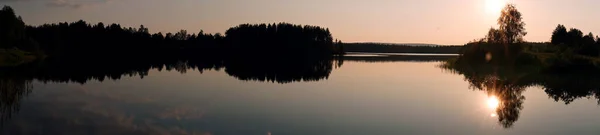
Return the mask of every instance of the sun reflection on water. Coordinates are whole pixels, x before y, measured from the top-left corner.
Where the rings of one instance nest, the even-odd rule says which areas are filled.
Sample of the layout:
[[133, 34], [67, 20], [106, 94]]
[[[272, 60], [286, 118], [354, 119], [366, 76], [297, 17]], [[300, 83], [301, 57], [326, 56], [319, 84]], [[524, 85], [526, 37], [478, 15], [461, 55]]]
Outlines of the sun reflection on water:
[[488, 96], [487, 102], [487, 106], [491, 109], [495, 109], [493, 110], [497, 109], [500, 103], [499, 99], [495, 96], [491, 96], [489, 98]]

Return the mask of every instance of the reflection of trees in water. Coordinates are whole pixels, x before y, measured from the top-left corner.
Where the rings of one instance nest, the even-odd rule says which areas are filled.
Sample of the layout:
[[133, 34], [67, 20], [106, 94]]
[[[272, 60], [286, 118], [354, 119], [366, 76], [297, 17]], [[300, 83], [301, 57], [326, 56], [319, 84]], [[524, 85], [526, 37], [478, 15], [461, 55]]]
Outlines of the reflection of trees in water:
[[394, 56], [377, 58], [365, 57], [303, 57], [263, 58], [248, 56], [237, 57], [233, 59], [230, 56], [225, 59], [221, 56], [211, 56], [200, 56], [189, 59], [165, 58], [148, 58], [149, 60], [115, 59], [99, 59], [89, 60], [77, 57], [66, 59], [52, 59], [39, 63], [27, 65], [17, 68], [0, 71], [0, 73], [9, 73], [13, 76], [26, 76], [42, 82], [70, 82], [83, 84], [91, 80], [103, 81], [106, 80], [118, 80], [122, 77], [129, 77], [138, 76], [141, 78], [147, 77], [149, 71], [154, 69], [160, 71], [176, 71], [182, 73], [188, 73], [192, 70], [202, 73], [208, 70], [219, 70], [224, 69], [231, 76], [241, 80], [267, 81], [274, 82], [283, 83], [303, 81], [315, 81], [327, 79], [333, 68], [341, 67], [346, 60], [353, 61], [364, 61], [371, 62], [390, 61], [394, 62], [399, 61], [415, 61], [444, 60], [457, 56]]
[[[521, 93], [525, 90], [525, 86], [520, 86], [506, 82], [497, 78], [497, 76], [488, 76], [480, 81], [474, 81], [471, 83], [472, 87], [485, 91], [489, 96], [493, 96], [497, 97], [500, 102], [498, 106], [495, 111], [498, 117], [499, 122], [503, 127], [508, 128], [512, 127], [513, 124], [518, 120], [520, 112], [523, 108], [522, 104], [525, 98]], [[479, 82], [481, 83], [475, 83]]]
[[470, 83], [470, 87], [474, 89], [485, 91], [488, 95], [496, 97], [500, 101], [495, 111], [497, 115], [499, 123], [505, 128], [510, 128], [519, 119], [520, 112], [523, 108], [522, 104], [525, 98], [522, 93], [527, 86], [519, 85], [506, 80], [501, 79], [499, 76], [493, 75], [487, 75], [483, 76], [474, 76], [466, 77], [466, 80]]
[[269, 81], [283, 83], [301, 81], [315, 81], [327, 78], [331, 72], [334, 66], [340, 67], [343, 63], [342, 60], [335, 60], [332, 58], [322, 57], [324, 58], [293, 58], [289, 59], [285, 58], [271, 59], [244, 58], [228, 59], [224, 60], [220, 58], [177, 59], [161, 60], [146, 62], [116, 61], [117, 62], [103, 61], [89, 61], [75, 62], [78, 60], [63, 60], [49, 61], [39, 64], [24, 65], [24, 66], [0, 71], [0, 74], [10, 77], [18, 77], [23, 76], [45, 82], [71, 82], [84, 84], [88, 81], [93, 80], [102, 81], [107, 80], [117, 80], [127, 76], [131, 77], [136, 76], [142, 78], [148, 75], [149, 71], [155, 69], [159, 71], [176, 71], [183, 74], [190, 72], [190, 70], [196, 70], [201, 73], [207, 70], [217, 70], [226, 69], [227, 74], [241, 80]]
[[340, 60], [335, 60], [332, 58], [319, 58], [299, 59], [272, 59], [268, 60], [262, 59], [252, 59], [244, 58], [223, 60], [219, 58], [203, 58], [182, 60], [180, 59], [172, 59], [168, 60], [162, 59], [147, 62], [131, 61], [88, 61], [74, 62], [77, 60], [66, 60], [54, 61], [50, 60], [43, 63], [38, 63], [12, 68], [4, 68], [0, 69], [0, 102], [0, 108], [1, 120], [9, 119], [14, 111], [18, 111], [20, 105], [19, 102], [22, 98], [31, 92], [33, 88], [32, 83], [34, 79], [45, 83], [49, 82], [70, 83], [79, 83], [83, 84], [91, 80], [103, 81], [107, 79], [117, 80], [125, 76], [138, 76], [142, 78], [148, 75], [149, 71], [153, 69], [170, 71], [174, 70], [180, 73], [188, 73], [193, 70], [197, 70], [201, 73], [207, 70], [220, 70], [224, 68], [226, 73], [238, 79], [243, 80], [268, 81], [282, 83], [287, 83], [299, 81], [316, 81], [327, 78], [334, 67], [339, 67], [344, 63]]
[[14, 112], [18, 111], [20, 107], [20, 102], [22, 98], [30, 93], [31, 93], [33, 87], [31, 81], [32, 80], [18, 79], [13, 79], [1, 78], [0, 81], [0, 124], [9, 119], [13, 113]]
[[[512, 126], [518, 119], [520, 110], [523, 109], [523, 102], [525, 98], [522, 94], [527, 87], [534, 86], [541, 86], [549, 97], [557, 101], [561, 101], [568, 104], [577, 99], [587, 97], [595, 97], [600, 102], [600, 83], [600, 67], [596, 66], [589, 61], [581, 60], [566, 60], [548, 58], [543, 61], [535, 56], [523, 53], [516, 53], [512, 51], [505, 53], [490, 51], [481, 48], [471, 47], [471, 52], [468, 51], [460, 57], [446, 61], [440, 67], [453, 73], [463, 75], [473, 88], [484, 91], [490, 95], [494, 95], [501, 101], [496, 111], [501, 125], [507, 128]], [[493, 55], [491, 60], [484, 59], [486, 52], [491, 52]], [[494, 50], [503, 50], [501, 49], [491, 49]]]
[[334, 64], [337, 64], [341, 66], [342, 62], [336, 62], [331, 58], [323, 58], [321, 59], [275, 59], [267, 61], [258, 61], [250, 59], [238, 59], [225, 61], [225, 72], [231, 76], [241, 80], [267, 81], [271, 82], [284, 83], [304, 81], [316, 81], [327, 78], [333, 69]]
[[540, 85], [544, 86], [544, 91], [548, 94], [550, 98], [554, 99], [556, 101], [562, 101], [566, 104], [569, 104], [575, 100], [581, 98], [585, 98], [592, 97], [596, 99], [600, 106], [600, 84], [597, 82], [600, 82], [599, 74], [591, 74], [587, 75], [575, 74], [566, 74], [558, 76], [554, 75], [550, 76], [545, 76], [542, 81], [539, 82]]
[[448, 61], [440, 66], [443, 68], [449, 70], [453, 73], [464, 75], [466, 81], [469, 82], [471, 88], [484, 91], [490, 96], [494, 96], [498, 98], [499, 104], [495, 111], [497, 115], [499, 124], [505, 128], [509, 128], [513, 126], [515, 122], [519, 119], [520, 112], [523, 108], [523, 103], [525, 98], [522, 94], [526, 88], [534, 84], [527, 83], [527, 81], [531, 80], [530, 68], [526, 66], [514, 66], [509, 64], [491, 61], [489, 63], [481, 61], [473, 61], [473, 58], [463, 58], [459, 57], [459, 58]]

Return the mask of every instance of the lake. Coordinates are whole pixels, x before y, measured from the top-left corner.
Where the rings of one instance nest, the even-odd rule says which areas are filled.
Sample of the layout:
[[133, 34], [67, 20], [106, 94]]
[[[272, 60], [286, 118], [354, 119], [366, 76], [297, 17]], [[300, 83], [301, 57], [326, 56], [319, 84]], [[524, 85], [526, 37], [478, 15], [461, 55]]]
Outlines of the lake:
[[[342, 65], [332, 67], [316, 77], [293, 78], [298, 74], [280, 74], [261, 76], [243, 71], [239, 73], [232, 71], [233, 67], [202, 70], [185, 65], [169, 69], [150, 68], [140, 77], [137, 72], [103, 78], [93, 77], [85, 79], [60, 77], [62, 81], [51, 80], [49, 76], [37, 76], [33, 79], [11, 78], [2, 79], [1, 100], [2, 125], [0, 133], [9, 135], [30, 134], [125, 134], [129, 135], [142, 134], [263, 135], [367, 135], [426, 134], [599, 134], [600, 112], [597, 99], [588, 92], [571, 100], [568, 104], [554, 98], [563, 99], [570, 93], [552, 94], [541, 85], [513, 86], [510, 79], [505, 83], [483, 81], [484, 86], [493, 86], [495, 90], [477, 89], [475, 79], [466, 79], [467, 75], [440, 67], [449, 56], [391, 56], [383, 58], [371, 54], [345, 57]], [[504, 96], [503, 88], [517, 91]]]

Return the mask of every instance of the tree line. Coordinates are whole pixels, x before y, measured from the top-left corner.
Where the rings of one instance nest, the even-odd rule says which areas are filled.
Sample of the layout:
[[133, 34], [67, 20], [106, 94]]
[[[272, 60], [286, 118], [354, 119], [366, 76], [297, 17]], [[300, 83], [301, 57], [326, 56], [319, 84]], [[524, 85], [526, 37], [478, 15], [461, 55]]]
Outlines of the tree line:
[[349, 52], [361, 52], [384, 53], [431, 53], [454, 54], [458, 54], [463, 47], [464, 46], [454, 45], [443, 46], [441, 45], [406, 45], [398, 44], [376, 43], [343, 43], [344, 51]]
[[79, 57], [90, 58], [119, 58], [128, 57], [140, 59], [158, 55], [164, 57], [191, 57], [211, 55], [241, 55], [253, 50], [257, 54], [262, 54], [272, 56], [284, 54], [311, 55], [329, 55], [342, 54], [343, 50], [333, 42], [333, 37], [328, 29], [316, 26], [304, 25], [296, 25], [288, 23], [266, 24], [244, 24], [228, 29], [224, 35], [219, 33], [213, 34], [204, 33], [201, 29], [197, 34], [183, 30], [173, 33], [149, 33], [149, 29], [142, 25], [138, 28], [124, 27], [118, 24], [107, 24], [101, 23], [91, 24], [82, 20], [70, 23], [66, 22], [36, 26], [30, 26], [25, 24], [19, 15], [18, 17], [11, 7], [4, 6], [0, 12], [0, 40], [4, 42], [0, 44], [0, 49], [6, 49], [15, 48], [40, 55], [59, 58]]
[[557, 47], [559, 47], [560, 51], [571, 51], [574, 53], [588, 56], [592, 56], [596, 57], [600, 56], [600, 38], [596, 37], [591, 32], [586, 35], [584, 35], [582, 31], [576, 28], [570, 28], [567, 32], [567, 28], [563, 25], [559, 24], [555, 29], [552, 34], [551, 40], [551, 44]]
[[225, 33], [226, 35], [225, 40], [227, 48], [241, 48], [239, 53], [247, 52], [265, 54], [263, 53], [272, 54], [283, 55], [292, 53], [294, 55], [309, 53], [312, 54], [323, 54], [328, 55], [333, 52], [338, 53], [343, 52], [340, 48], [339, 44], [334, 44], [332, 36], [328, 28], [324, 28], [317, 26], [313, 26], [305, 25], [305, 26], [286, 23], [280, 23], [278, 24], [275, 23], [271, 24], [244, 24], [228, 29]]

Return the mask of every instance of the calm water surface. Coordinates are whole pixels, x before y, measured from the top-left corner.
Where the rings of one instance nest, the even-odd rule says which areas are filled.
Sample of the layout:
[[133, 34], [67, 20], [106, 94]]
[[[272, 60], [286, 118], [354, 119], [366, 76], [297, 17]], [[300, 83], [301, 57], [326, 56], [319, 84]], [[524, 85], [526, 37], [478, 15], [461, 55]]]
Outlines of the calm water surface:
[[[495, 110], [497, 102], [490, 93], [470, 87], [464, 76], [439, 68], [440, 62], [430, 61], [422, 62], [391, 61], [379, 62], [345, 61], [341, 67], [333, 69], [327, 78], [317, 81], [305, 81], [286, 83], [275, 83], [268, 81], [243, 81], [229, 75], [222, 70], [211, 70], [200, 72], [192, 69], [182, 72], [151, 69], [143, 79], [138, 76], [124, 77], [118, 80], [90, 81], [83, 84], [31, 81], [30, 90], [20, 94], [13, 92], [4, 92], [2, 105], [4, 114], [1, 133], [13, 135], [24, 134], [203, 134], [222, 135], [303, 135], [312, 134], [335, 135], [367, 135], [426, 134], [600, 134], [600, 116], [600, 110], [596, 98], [580, 98], [567, 105], [563, 102], [556, 102], [539, 86], [526, 87], [522, 93], [523, 102], [517, 118], [508, 129], [501, 125]], [[14, 111], [6, 111], [11, 105]]]

